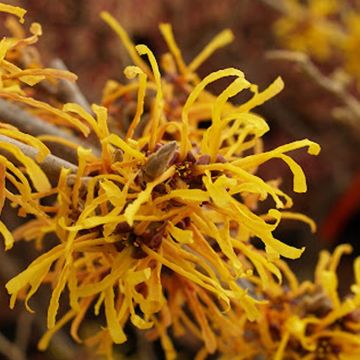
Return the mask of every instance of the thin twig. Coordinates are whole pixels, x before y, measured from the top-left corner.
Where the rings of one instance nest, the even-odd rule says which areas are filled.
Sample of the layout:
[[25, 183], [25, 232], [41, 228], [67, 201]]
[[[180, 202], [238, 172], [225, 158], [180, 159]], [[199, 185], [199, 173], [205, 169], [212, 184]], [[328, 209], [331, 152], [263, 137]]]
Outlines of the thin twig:
[[306, 74], [316, 81], [318, 85], [328, 92], [332, 93], [336, 97], [344, 104], [344, 114], [347, 113], [346, 119], [349, 124], [350, 125], [359, 132], [360, 130], [360, 104], [359, 100], [346, 90], [345, 85], [342, 83], [324, 75], [309, 58], [306, 54], [298, 52], [284, 50], [268, 51], [267, 57], [271, 59], [278, 59], [296, 62]]
[[23, 352], [14, 344], [7, 339], [4, 335], [0, 333], [0, 353], [4, 355], [6, 357], [11, 360], [25, 360], [26, 358]]
[[[77, 170], [77, 166], [71, 163], [56, 156], [49, 154], [44, 160], [41, 164], [42, 169], [49, 179], [51, 183], [56, 184], [60, 174], [62, 168], [71, 169], [74, 174]], [[0, 134], [0, 142], [3, 142], [17, 146], [24, 154], [33, 159], [35, 159], [38, 154], [38, 149], [6, 136]], [[13, 157], [5, 150], [0, 148], [0, 152], [3, 153], [8, 157]]]
[[14, 126], [23, 132], [35, 136], [47, 134], [48, 135], [53, 135], [62, 137], [76, 143], [79, 139], [67, 133], [65, 133], [57, 127], [51, 124], [46, 122], [32, 114], [24, 110], [19, 106], [4, 99], [0, 99], [0, 119]]
[[[94, 114], [88, 101], [76, 82], [72, 82], [66, 79], [60, 79], [57, 86], [57, 95], [61, 101], [65, 103], [69, 102], [78, 104], [91, 114]], [[90, 143], [96, 150], [101, 147], [101, 145], [94, 131], [91, 131], [87, 139], [87, 143]], [[61, 58], [56, 58], [50, 62], [51, 67], [61, 70], [65, 70], [69, 71], [69, 70]], [[97, 152], [93, 151], [94, 155]]]
[[16, 333], [15, 340], [15, 344], [22, 352], [26, 354], [32, 331], [32, 327], [33, 321], [34, 320], [33, 316], [24, 309], [24, 310], [22, 310], [17, 320]]
[[[68, 140], [72, 143], [86, 148], [90, 148], [93, 150], [93, 154], [98, 155], [100, 151], [94, 145], [82, 140], [75, 136], [63, 130], [58, 127], [46, 122], [45, 121], [26, 111], [17, 105], [6, 100], [0, 99], [0, 121], [3, 121], [14, 126], [24, 133], [34, 135], [32, 136], [47, 135], [51, 135]], [[50, 146], [51, 150], [56, 154], [61, 154], [61, 157], [75, 163], [77, 159], [76, 151], [75, 150], [57, 143]]]
[[[76, 82], [72, 82], [68, 80], [64, 79], [60, 79], [58, 85], [58, 93], [62, 98], [63, 102], [71, 102], [76, 103], [83, 107], [84, 109], [90, 113], [92, 112], [90, 105], [85, 96], [84, 96]], [[50, 64], [53, 68], [61, 70], [69, 70], [62, 59], [57, 58], [52, 60]]]
[[140, 330], [136, 328], [135, 329], [137, 344], [137, 358], [141, 360], [156, 360], [156, 356], [154, 352], [153, 343], [146, 339], [146, 338], [143, 331]]

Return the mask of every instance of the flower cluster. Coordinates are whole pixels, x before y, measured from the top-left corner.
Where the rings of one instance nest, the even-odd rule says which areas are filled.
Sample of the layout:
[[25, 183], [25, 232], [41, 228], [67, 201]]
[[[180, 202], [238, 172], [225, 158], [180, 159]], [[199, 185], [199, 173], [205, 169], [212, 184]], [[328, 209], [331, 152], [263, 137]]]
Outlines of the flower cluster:
[[257, 349], [257, 354], [278, 360], [283, 359], [357, 359], [360, 354], [360, 342], [359, 337], [360, 325], [359, 310], [360, 306], [359, 285], [360, 258], [355, 259], [354, 266], [355, 283], [351, 288], [352, 294], [342, 298], [338, 292], [338, 280], [336, 272], [341, 256], [351, 253], [351, 247], [347, 245], [339, 245], [331, 256], [327, 251], [321, 252], [315, 272], [314, 281], [306, 281], [299, 283], [295, 276], [285, 263], [277, 263], [281, 268], [286, 279], [285, 285], [281, 286], [274, 284], [262, 294], [269, 301], [261, 306], [261, 320], [255, 323], [248, 323], [244, 326], [249, 332], [249, 342], [255, 342], [253, 348]]
[[319, 61], [328, 63], [332, 65], [336, 65], [340, 62], [342, 68], [352, 76], [359, 82], [360, 77], [359, 56], [359, 36], [360, 32], [359, 19], [359, 6], [356, 2], [335, 0], [313, 0], [309, 1], [289, 0], [283, 1], [284, 9], [284, 13], [280, 19], [275, 23], [274, 29], [282, 44], [289, 49], [304, 52]]
[[[233, 302], [231, 310], [225, 314], [217, 311], [212, 301], [201, 288], [182, 282], [183, 286], [170, 290], [169, 306], [173, 318], [175, 335], [183, 334], [183, 327], [178, 327], [178, 322], [187, 325], [187, 330], [195, 337], [201, 338], [201, 333], [193, 319], [197, 319], [202, 311], [218, 334], [218, 348], [222, 359], [245, 359], [270, 358], [278, 360], [286, 359], [293, 360], [302, 358], [309, 359], [357, 359], [360, 354], [360, 299], [359, 295], [360, 273], [360, 257], [354, 263], [355, 284], [351, 286], [352, 294], [342, 299], [338, 293], [338, 280], [336, 272], [342, 255], [351, 253], [351, 247], [347, 245], [340, 245], [331, 256], [326, 250], [321, 253], [315, 272], [315, 280], [299, 282], [284, 260], [277, 260], [276, 264], [284, 277], [284, 281], [281, 285], [271, 276], [266, 289], [256, 279], [245, 284], [251, 293], [262, 302], [259, 306], [260, 314], [258, 321], [250, 322], [246, 317], [237, 302]], [[188, 309], [194, 317], [188, 316], [182, 307], [184, 299], [189, 303]], [[199, 353], [197, 359], [203, 359], [208, 352], [205, 346]], [[206, 338], [211, 340], [215, 336], [210, 332]], [[165, 287], [173, 286], [173, 282], [165, 283]]]
[[[26, 269], [8, 282], [5, 287], [11, 296], [10, 306], [14, 307], [17, 299], [24, 299], [27, 310], [32, 311], [28, 302], [42, 284], [48, 284], [52, 288], [47, 319], [48, 330], [39, 342], [39, 349], [45, 349], [55, 332], [70, 321], [70, 334], [76, 341], [97, 347], [99, 353], [112, 357], [113, 344], [122, 344], [128, 339], [124, 327], [129, 322], [139, 329], [146, 330], [149, 339], [160, 339], [167, 359], [174, 359], [177, 355], [168, 330], [176, 337], [188, 332], [193, 333], [203, 345], [198, 354], [198, 360], [216, 352], [232, 359], [234, 347], [247, 349], [242, 358], [252, 358], [259, 349], [255, 342], [247, 340], [245, 327], [261, 332], [270, 353], [275, 350], [277, 338], [271, 340], [263, 325], [264, 317], [276, 312], [277, 298], [283, 293], [282, 278], [284, 273], [289, 279], [291, 299], [305, 299], [308, 289], [299, 286], [280, 258], [297, 259], [303, 251], [275, 239], [273, 233], [282, 219], [293, 219], [307, 222], [314, 231], [314, 223], [304, 215], [287, 211], [292, 205], [292, 199], [280, 189], [278, 180], [265, 181], [256, 174], [256, 168], [274, 158], [282, 159], [289, 167], [294, 177], [293, 191], [306, 192], [306, 181], [302, 169], [287, 153], [305, 147], [310, 155], [316, 155], [321, 148], [306, 138], [263, 153], [261, 137], [269, 130], [267, 123], [252, 110], [280, 92], [284, 85], [279, 77], [263, 92], [247, 80], [241, 71], [233, 68], [221, 69], [201, 79], [195, 71], [212, 53], [233, 39], [228, 29], [214, 38], [190, 64], [185, 63], [169, 24], [162, 24], [160, 28], [169, 50], [161, 59], [161, 71], [152, 51], [144, 45], [135, 46], [121, 26], [109, 13], [103, 13], [102, 17], [119, 35], [134, 64], [125, 69], [126, 82], [109, 81], [105, 88], [101, 106], [94, 104], [89, 109], [74, 102], [64, 102], [57, 91], [62, 82], [75, 80], [76, 76], [65, 70], [44, 68], [33, 45], [41, 34], [40, 24], [32, 24], [27, 38], [22, 27], [11, 18], [6, 23], [13, 36], [0, 42], [1, 70], [0, 96], [12, 108], [48, 127], [55, 126], [64, 136], [31, 134], [7, 123], [0, 124], [0, 159], [0, 205], [7, 201], [27, 220], [11, 234], [4, 223], [0, 221], [0, 230], [8, 250], [20, 239], [34, 242], [40, 254]], [[325, 333], [313, 340], [305, 331], [307, 321], [292, 317], [293, 322], [285, 327], [279, 314], [279, 336], [280, 349], [286, 349], [293, 334], [307, 351], [318, 339], [329, 338]], [[338, 256], [336, 252], [333, 260], [329, 260], [329, 286], [326, 279], [319, 282], [334, 302], [334, 315], [320, 321], [326, 327], [337, 319], [350, 305], [342, 305], [334, 292], [334, 271]], [[91, 313], [105, 321], [88, 337], [82, 340], [80, 327]], [[76, 152], [75, 162], [71, 163], [51, 155], [49, 142], [63, 147], [63, 153]], [[212, 94], [205, 87], [222, 78], [229, 78], [228, 84], [219, 95]], [[243, 91], [251, 92], [251, 99], [235, 106], [229, 100]], [[17, 15], [22, 22], [25, 10], [7, 5], [0, 5], [0, 10]], [[258, 211], [257, 204], [266, 200], [269, 207], [265, 213]], [[264, 250], [257, 249], [251, 241], [256, 238], [262, 241]], [[281, 359], [283, 350], [278, 350], [277, 358]], [[353, 291], [358, 293], [359, 280]]]

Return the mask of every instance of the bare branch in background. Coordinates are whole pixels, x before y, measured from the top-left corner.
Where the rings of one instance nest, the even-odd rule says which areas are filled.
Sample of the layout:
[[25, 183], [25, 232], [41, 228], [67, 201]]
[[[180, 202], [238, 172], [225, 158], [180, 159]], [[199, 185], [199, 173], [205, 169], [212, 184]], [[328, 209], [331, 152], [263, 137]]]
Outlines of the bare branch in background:
[[320, 87], [334, 95], [344, 106], [340, 108], [335, 108], [333, 111], [334, 118], [343, 122], [350, 126], [350, 127], [357, 132], [353, 134], [360, 140], [360, 101], [350, 93], [346, 88], [346, 83], [334, 78], [329, 77], [323, 74], [307, 55], [303, 53], [293, 51], [281, 50], [271, 51], [267, 53], [267, 57], [271, 59], [277, 59], [295, 62], [299, 65], [302, 71], [303, 71], [317, 83]]
[[[77, 137], [51, 124], [46, 122], [21, 108], [17, 105], [6, 100], [0, 99], [0, 121], [3, 121], [14, 126], [23, 132], [34, 136], [45, 135], [53, 135], [67, 140], [73, 143], [86, 148], [91, 148], [94, 154], [98, 156], [99, 150], [88, 142], [84, 141]], [[50, 146], [51, 150], [56, 154], [61, 154], [61, 157], [73, 162], [77, 161], [76, 151], [75, 150], [57, 143], [54, 145]]]
[[138, 329], [134, 328], [136, 334], [137, 346], [138, 352], [137, 350], [137, 355], [139, 359], [144, 360], [156, 360], [156, 356], [154, 351], [153, 344], [147, 340], [144, 334], [144, 332]]
[[[79, 105], [91, 114], [94, 114], [88, 101], [76, 82], [72, 82], [68, 80], [64, 79], [60, 79], [57, 85], [57, 94], [61, 101], [65, 103], [70, 102], [75, 103]], [[101, 146], [97, 138], [95, 133], [92, 131], [87, 138], [87, 144], [90, 144], [93, 149], [93, 153], [96, 154], [96, 152]], [[53, 68], [61, 70], [69, 70], [61, 58], [55, 58], [50, 64]]]
[[[64, 79], [60, 79], [58, 85], [58, 95], [62, 97], [63, 102], [71, 102], [76, 103], [83, 107], [87, 112], [92, 113], [90, 105], [85, 96], [84, 96], [76, 82], [72, 82], [68, 80]], [[68, 69], [64, 62], [61, 59], [57, 58], [52, 60], [50, 64], [53, 68], [60, 70], [68, 70]]]
[[28, 312], [24, 309], [23, 309], [17, 319], [16, 333], [15, 340], [15, 344], [22, 352], [26, 354], [26, 352], [31, 336], [34, 317]]
[[26, 358], [24, 353], [14, 344], [8, 340], [5, 336], [0, 333], [0, 353], [4, 355], [7, 358], [11, 360], [25, 360]]
[[[48, 155], [41, 164], [42, 169], [48, 177], [50, 181], [55, 185], [57, 181], [62, 168], [72, 169], [72, 172], [76, 172], [78, 167], [71, 163], [56, 156], [52, 155]], [[11, 138], [0, 134], [0, 142], [4, 142], [7, 143], [12, 144], [18, 147], [24, 154], [33, 159], [35, 159], [38, 153], [37, 149], [33, 147]], [[1, 148], [0, 152], [5, 154], [5, 156], [9, 157], [9, 153]]]

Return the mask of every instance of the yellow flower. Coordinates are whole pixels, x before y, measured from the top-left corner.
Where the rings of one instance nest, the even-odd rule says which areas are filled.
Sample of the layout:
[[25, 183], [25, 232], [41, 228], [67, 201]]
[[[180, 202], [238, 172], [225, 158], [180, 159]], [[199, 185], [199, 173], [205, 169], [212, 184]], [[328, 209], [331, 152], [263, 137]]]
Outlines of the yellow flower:
[[359, 44], [360, 30], [359, 21], [360, 17], [359, 12], [354, 11], [347, 15], [345, 23], [346, 23], [347, 31], [348, 35], [342, 44], [342, 49], [344, 53], [345, 64], [344, 66], [346, 70], [351, 74], [359, 81], [360, 79], [360, 68], [358, 60], [359, 58]]
[[[315, 273], [315, 278], [313, 282], [307, 281], [300, 283], [284, 262], [279, 261], [276, 265], [281, 269], [286, 279], [285, 284], [280, 285], [274, 282], [265, 292], [264, 299], [268, 301], [260, 305], [261, 314], [259, 322], [244, 324], [240, 320], [240, 327], [246, 329], [250, 334], [247, 345], [250, 348], [257, 346], [257, 355], [278, 360], [285, 359], [356, 359], [360, 354], [360, 333], [359, 310], [360, 302], [359, 291], [360, 258], [356, 259], [354, 265], [355, 283], [352, 287], [353, 294], [341, 300], [337, 291], [337, 277], [336, 272], [338, 264], [342, 255], [350, 253], [352, 248], [348, 245], [340, 245], [331, 256], [326, 250], [321, 253]], [[229, 346], [224, 354], [229, 354], [229, 358], [237, 353]]]
[[[175, 359], [175, 351], [167, 332], [171, 325], [178, 332], [189, 328], [204, 344], [198, 358], [217, 351], [225, 353], [236, 333], [239, 338], [232, 347], [241, 348], [245, 343], [241, 336], [243, 329], [230, 325], [236, 317], [253, 321], [261, 318], [261, 298], [251, 292], [253, 283], [263, 291], [282, 281], [280, 256], [295, 259], [304, 251], [282, 243], [272, 235], [281, 219], [299, 219], [315, 226], [306, 216], [285, 211], [292, 206], [292, 199], [280, 190], [274, 182], [266, 182], [255, 174], [257, 168], [272, 158], [280, 158], [288, 165], [294, 177], [293, 191], [306, 192], [306, 180], [301, 168], [287, 153], [305, 147], [310, 155], [317, 155], [320, 149], [318, 145], [306, 139], [288, 144], [267, 152], [261, 152], [261, 138], [269, 129], [265, 121], [251, 111], [282, 90], [283, 84], [279, 77], [263, 92], [248, 81], [239, 69], [221, 69], [201, 79], [194, 71], [211, 53], [231, 40], [233, 35], [228, 30], [218, 35], [189, 65], [183, 60], [169, 25], [163, 24], [160, 28], [171, 52], [162, 58], [162, 75], [154, 54], [144, 45], [134, 46], [121, 26], [108, 13], [101, 16], [119, 34], [135, 65], [125, 68], [128, 84], [109, 82], [104, 92], [103, 106], [91, 105], [92, 114], [74, 102], [52, 106], [28, 96], [24, 90], [30, 86], [36, 95], [36, 84], [45, 79], [74, 78], [71, 74], [50, 69], [17, 69], [7, 60], [1, 62], [2, 78], [1, 97], [24, 105], [24, 109], [35, 111], [42, 120], [71, 130], [74, 134], [93, 135], [99, 143], [99, 154], [84, 146], [77, 147], [77, 166], [63, 167], [55, 184], [51, 185], [41, 164], [50, 156], [48, 148], [37, 138], [28, 135], [20, 139], [39, 152], [35, 161], [16, 145], [19, 138], [14, 129], [3, 132], [12, 141], [0, 143], [24, 167], [20, 169], [1, 156], [3, 186], [5, 177], [16, 186], [17, 194], [12, 194], [6, 189], [2, 196], [15, 204], [23, 214], [32, 214], [36, 217], [15, 230], [15, 239], [34, 240], [39, 248], [46, 234], [51, 234], [59, 243], [40, 255], [22, 272], [8, 282], [6, 287], [11, 297], [10, 306], [14, 307], [17, 298], [25, 297], [25, 306], [31, 311], [28, 302], [43, 283], [49, 283], [52, 289], [47, 318], [48, 331], [40, 341], [39, 348], [45, 350], [54, 332], [71, 320], [71, 336], [81, 343], [78, 329], [90, 310], [97, 315], [104, 309], [106, 323], [85, 343], [98, 346], [98, 351], [112, 357], [112, 345], [126, 342], [125, 324], [129, 321], [139, 329], [151, 330], [149, 336], [160, 337], [167, 359]], [[122, 127], [112, 121], [109, 110], [114, 113], [118, 100], [127, 105], [135, 104], [130, 122]], [[8, 51], [33, 44], [42, 31], [36, 26], [32, 38], [4, 41], [1, 48], [3, 59], [7, 59]], [[228, 76], [233, 80], [217, 97], [206, 90], [207, 85]], [[240, 105], [231, 104], [229, 100], [246, 88], [254, 94], [250, 100]], [[256, 202], [272, 198], [274, 204], [264, 215], [256, 212]], [[68, 292], [68, 312], [58, 319], [61, 295]], [[0, 227], [7, 249], [14, 243], [2, 222]], [[256, 250], [250, 241], [255, 237], [261, 239], [266, 251]], [[43, 206], [41, 200], [55, 195], [57, 199], [49, 206]], [[188, 307], [195, 318], [189, 320], [184, 307]], [[254, 354], [256, 347], [250, 346], [246, 356]], [[65, 146], [75, 147], [70, 142], [58, 139]], [[140, 57], [147, 56], [149, 65]]]
[[330, 17], [338, 12], [340, 7], [337, 0], [327, 1], [329, 0], [314, 0], [303, 3], [297, 0], [286, 0], [284, 3], [285, 14], [275, 23], [274, 29], [276, 34], [279, 38], [283, 45], [292, 50], [301, 51], [311, 55], [320, 60], [329, 60], [339, 40], [341, 41], [344, 37], [342, 30], [337, 24], [329, 19]]
[[280, 42], [283, 46], [291, 50], [304, 52], [314, 58], [321, 63], [329, 64], [332, 67], [336, 66], [340, 68], [335, 70], [342, 70], [353, 76], [354, 79], [358, 82], [360, 78], [359, 55], [359, 13], [360, 9], [358, 4], [335, 0], [314, 0], [305, 2], [296, 0], [284, 0], [284, 14], [274, 23], [274, 31]]

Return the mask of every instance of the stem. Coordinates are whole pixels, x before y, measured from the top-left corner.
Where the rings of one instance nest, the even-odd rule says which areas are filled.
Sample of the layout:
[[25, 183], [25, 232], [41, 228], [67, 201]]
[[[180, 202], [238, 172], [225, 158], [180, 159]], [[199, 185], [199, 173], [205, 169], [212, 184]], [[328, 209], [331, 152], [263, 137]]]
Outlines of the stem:
[[360, 103], [358, 99], [348, 92], [343, 84], [323, 74], [318, 68], [309, 58], [306, 54], [285, 50], [268, 51], [267, 57], [271, 59], [281, 59], [296, 62], [307, 75], [313, 79], [319, 86], [339, 99], [343, 104], [348, 113], [346, 119], [350, 126], [359, 134], [360, 130], [359, 122], [360, 116]]
[[[57, 86], [57, 95], [59, 98], [59, 100], [65, 103], [70, 102], [78, 104], [88, 112], [93, 115], [93, 112], [90, 105], [88, 101], [80, 89], [76, 82], [72, 82], [66, 79], [60, 79]], [[95, 154], [100, 152], [97, 149], [101, 147], [99, 140], [93, 130], [87, 138], [87, 142], [92, 145], [94, 155]], [[61, 58], [56, 58], [50, 62], [51, 67], [61, 70], [65, 70], [69, 71], [69, 70]], [[96, 151], [93, 149], [96, 148]]]
[[14, 342], [17, 347], [24, 353], [26, 353], [30, 340], [32, 331], [32, 327], [34, 318], [32, 317], [30, 313], [29, 313], [23, 309], [18, 317], [17, 321], [15, 342]]
[[[62, 99], [65, 103], [70, 102], [76, 103], [83, 107], [87, 112], [92, 113], [90, 105], [86, 98], [81, 91], [77, 83], [64, 79], [60, 79], [58, 85], [58, 94]], [[57, 58], [52, 60], [50, 64], [53, 68], [61, 70], [69, 70], [62, 59]]]
[[[98, 154], [99, 150], [87, 142], [83, 141], [77, 137], [68, 133], [49, 123], [48, 123], [26, 111], [17, 105], [6, 100], [0, 99], [0, 119], [5, 122], [14, 126], [24, 133], [34, 135], [32, 136], [47, 135], [51, 135], [66, 139], [73, 143], [86, 148], [92, 148], [94, 155]], [[77, 160], [77, 154], [73, 149], [59, 144], [54, 144], [50, 147], [53, 153], [61, 155], [64, 158], [75, 163]]]
[[0, 333], [0, 351], [3, 355], [9, 359], [14, 360], [24, 360], [26, 359], [24, 353], [14, 344], [9, 341], [4, 335]]
[[[49, 179], [52, 184], [56, 184], [62, 168], [71, 169], [74, 174], [77, 170], [77, 166], [71, 163], [56, 156], [49, 154], [44, 160], [41, 164], [42, 169]], [[38, 150], [33, 147], [11, 138], [0, 134], [0, 142], [3, 142], [15, 145], [27, 156], [34, 160], [38, 154]], [[4, 154], [8, 158], [10, 157], [11, 161], [14, 161], [13, 157], [9, 154], [6, 150], [0, 149], [0, 152]]]

